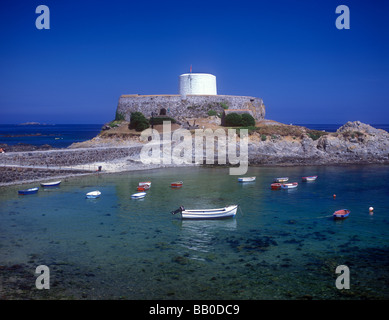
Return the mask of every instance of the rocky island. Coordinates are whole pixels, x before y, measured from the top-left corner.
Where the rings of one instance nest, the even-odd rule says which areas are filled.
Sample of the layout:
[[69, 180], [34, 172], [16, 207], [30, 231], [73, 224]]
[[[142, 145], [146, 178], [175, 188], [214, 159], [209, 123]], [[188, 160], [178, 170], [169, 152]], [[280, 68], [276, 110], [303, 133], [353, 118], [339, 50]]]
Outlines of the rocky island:
[[[362, 164], [389, 164], [389, 133], [358, 121], [346, 123], [335, 132], [328, 132], [313, 130], [301, 126], [287, 125], [268, 120], [256, 122], [256, 126], [249, 129], [248, 158], [250, 166], [274, 166], [317, 165]], [[128, 121], [115, 121], [105, 127], [98, 136], [88, 141], [76, 143], [65, 149], [41, 150], [33, 151], [7, 152], [0, 155], [0, 184], [3, 185], [35, 181], [49, 178], [73, 176], [79, 174], [95, 174], [100, 168], [104, 173], [139, 170], [144, 170], [175, 165], [150, 165], [141, 163], [139, 155], [145, 143], [139, 140], [140, 132], [130, 129]], [[209, 129], [226, 128], [220, 125], [220, 120], [216, 117], [212, 116], [207, 118], [188, 119], [188, 123], [196, 123], [199, 128]], [[172, 131], [183, 126], [177, 123], [172, 126]], [[161, 130], [162, 125], [155, 125], [155, 130]]]

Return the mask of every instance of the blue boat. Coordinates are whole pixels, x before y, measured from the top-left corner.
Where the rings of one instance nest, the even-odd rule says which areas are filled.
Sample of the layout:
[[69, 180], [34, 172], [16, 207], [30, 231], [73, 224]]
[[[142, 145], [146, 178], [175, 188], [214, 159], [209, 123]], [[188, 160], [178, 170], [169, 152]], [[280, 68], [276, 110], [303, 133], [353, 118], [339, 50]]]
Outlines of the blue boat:
[[39, 189], [38, 187], [34, 187], [36, 188], [31, 188], [23, 190], [19, 190], [18, 192], [20, 195], [24, 195], [33, 194], [37, 193]]

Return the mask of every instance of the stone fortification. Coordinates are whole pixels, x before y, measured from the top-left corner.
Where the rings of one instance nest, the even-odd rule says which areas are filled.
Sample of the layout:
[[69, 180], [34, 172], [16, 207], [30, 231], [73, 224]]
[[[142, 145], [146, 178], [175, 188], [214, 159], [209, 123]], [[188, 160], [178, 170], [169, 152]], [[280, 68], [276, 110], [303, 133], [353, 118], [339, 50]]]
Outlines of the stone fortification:
[[123, 115], [126, 121], [130, 121], [130, 113], [137, 111], [141, 112], [147, 117], [151, 117], [153, 112], [156, 115], [165, 114], [170, 117], [180, 120], [184, 120], [188, 118], [195, 118], [208, 117], [208, 112], [212, 110], [222, 114], [225, 109], [249, 109], [256, 120], [263, 120], [265, 117], [265, 107], [261, 98], [246, 96], [216, 95], [128, 95], [122, 95], [119, 99], [117, 109], [117, 113]]

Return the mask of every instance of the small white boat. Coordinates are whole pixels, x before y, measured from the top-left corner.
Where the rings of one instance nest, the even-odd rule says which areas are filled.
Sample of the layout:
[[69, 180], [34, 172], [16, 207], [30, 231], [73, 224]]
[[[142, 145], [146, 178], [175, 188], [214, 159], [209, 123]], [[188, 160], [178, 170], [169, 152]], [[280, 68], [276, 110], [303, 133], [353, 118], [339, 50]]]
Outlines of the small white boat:
[[95, 199], [99, 197], [100, 197], [101, 193], [100, 191], [96, 190], [97, 191], [93, 191], [86, 194], [86, 198], [91, 199]]
[[146, 181], [144, 182], [140, 182], [139, 181], [138, 186], [142, 187], [140, 186], [144, 186], [147, 185], [150, 189], [151, 185], [151, 182], [150, 181]]
[[298, 183], [296, 182], [292, 183], [281, 184], [281, 188], [284, 189], [292, 189], [297, 187], [298, 185]]
[[233, 217], [235, 216], [237, 211], [238, 205], [232, 205], [223, 208], [211, 209], [188, 210], [181, 206], [180, 208], [174, 211], [172, 211], [172, 215], [173, 214], [181, 213], [181, 218], [184, 219], [220, 219]]
[[62, 182], [60, 181], [55, 181], [53, 182], [41, 183], [41, 186], [44, 187], [52, 187], [57, 186]]
[[242, 177], [238, 178], [238, 181], [241, 182], [250, 182], [255, 181], [256, 177], [255, 176], [253, 177]]
[[138, 193], [133, 194], [132, 193], [131, 198], [136, 199], [140, 199], [145, 197], [146, 196], [146, 192], [140, 192]]
[[305, 176], [307, 177], [302, 177], [302, 181], [306, 181], [304, 182], [311, 181], [315, 181], [317, 178], [317, 176]]
[[281, 178], [276, 178], [275, 181], [276, 183], [280, 183], [287, 182], [289, 179], [289, 177], [279, 177]]

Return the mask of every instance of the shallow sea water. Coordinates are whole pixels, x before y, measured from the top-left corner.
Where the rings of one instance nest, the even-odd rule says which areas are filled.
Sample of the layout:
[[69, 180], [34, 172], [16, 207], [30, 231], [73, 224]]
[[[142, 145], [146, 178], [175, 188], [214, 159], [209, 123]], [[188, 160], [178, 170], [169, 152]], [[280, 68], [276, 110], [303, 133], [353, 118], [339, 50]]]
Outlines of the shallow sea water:
[[[81, 177], [63, 180], [60, 187], [55, 189], [40, 189], [37, 195], [19, 196], [17, 186], [3, 188], [0, 198], [0, 266], [22, 265], [33, 273], [36, 266], [43, 264], [49, 266], [51, 287], [44, 298], [97, 299], [352, 299], [389, 299], [389, 248], [389, 171], [387, 166], [318, 166], [314, 167], [250, 167], [246, 176], [256, 175], [256, 182], [238, 184], [236, 176], [229, 176], [227, 168], [175, 168]], [[238, 202], [240, 209], [234, 219], [202, 221], [184, 220], [170, 213], [181, 205], [188, 209], [221, 207]], [[350, 290], [340, 290], [335, 287], [336, 269], [340, 264], [350, 268]], [[270, 185], [276, 177], [287, 176], [299, 183], [298, 189], [271, 191]], [[135, 200], [130, 198], [139, 181], [153, 181], [145, 199]], [[340, 208], [351, 209], [350, 217], [343, 221], [334, 221], [331, 213]], [[100, 190], [103, 195], [98, 199], [85, 199], [86, 192]], [[301, 182], [301, 176], [318, 175], [316, 182]], [[184, 180], [184, 186], [178, 189], [170, 188], [170, 182]], [[369, 213], [369, 206], [375, 207], [373, 214]], [[35, 298], [39, 299], [41, 293], [37, 292]], [[35, 277], [30, 279], [34, 286]]]

